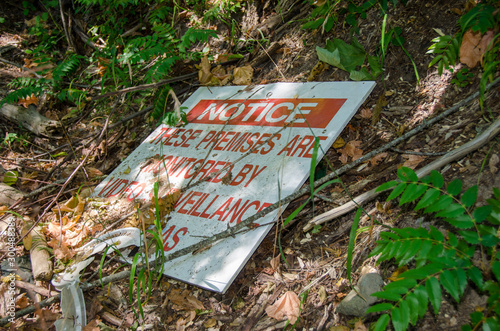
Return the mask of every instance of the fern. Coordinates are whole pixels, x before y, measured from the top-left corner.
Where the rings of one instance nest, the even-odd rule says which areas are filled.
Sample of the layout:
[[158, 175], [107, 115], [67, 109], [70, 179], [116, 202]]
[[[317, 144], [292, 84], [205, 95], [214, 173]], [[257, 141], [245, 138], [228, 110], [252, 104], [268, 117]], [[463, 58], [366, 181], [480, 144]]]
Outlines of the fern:
[[[410, 324], [415, 326], [418, 320], [424, 316], [430, 304], [435, 314], [439, 313], [443, 290], [458, 302], [462, 297], [469, 283], [473, 283], [478, 289], [489, 293], [488, 305], [489, 309], [471, 314], [471, 325], [462, 328], [470, 330], [481, 327], [499, 330], [500, 300], [500, 257], [495, 248], [500, 241], [497, 235], [500, 228], [500, 190], [494, 189], [494, 198], [489, 200], [486, 206], [474, 208], [477, 198], [477, 186], [471, 187], [462, 194], [462, 182], [456, 178], [444, 188], [444, 180], [440, 173], [433, 171], [430, 175], [419, 180], [413, 170], [403, 167], [398, 170], [399, 181], [392, 181], [379, 186], [378, 191], [392, 188], [388, 201], [400, 197], [399, 205], [417, 202], [414, 208], [444, 221], [450, 225], [453, 230], [445, 233], [431, 226], [429, 230], [422, 228], [394, 228], [389, 232], [382, 232], [375, 248], [369, 256], [379, 255], [378, 262], [393, 260], [400, 266], [414, 263], [415, 267], [399, 275], [397, 280], [386, 285], [382, 291], [372, 295], [389, 302], [380, 303], [369, 308], [366, 313], [384, 312], [375, 325], [375, 330], [385, 330], [390, 320], [395, 330], [406, 330]], [[478, 262], [475, 254], [479, 250], [482, 259]], [[491, 271], [495, 277], [485, 281]]]
[[427, 54], [437, 54], [429, 64], [429, 68], [436, 64], [438, 65], [438, 72], [440, 76], [445, 68], [449, 71], [450, 67], [455, 65], [458, 57], [461, 43], [461, 35], [459, 35], [452, 37], [448, 35], [443, 35], [445, 36], [440, 36], [432, 40], [433, 44], [429, 47]]
[[71, 54], [71, 55], [62, 61], [54, 70], [52, 74], [55, 86], [62, 82], [66, 77], [70, 76], [75, 73], [80, 66], [80, 59], [83, 59], [83, 57], [75, 54]]

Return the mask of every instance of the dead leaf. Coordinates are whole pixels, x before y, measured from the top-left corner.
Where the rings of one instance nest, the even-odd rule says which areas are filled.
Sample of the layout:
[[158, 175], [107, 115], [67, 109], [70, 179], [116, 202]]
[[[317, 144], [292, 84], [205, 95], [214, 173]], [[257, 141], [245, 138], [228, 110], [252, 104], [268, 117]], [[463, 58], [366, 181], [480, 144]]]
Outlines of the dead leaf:
[[328, 64], [322, 61], [318, 61], [318, 63], [313, 67], [307, 80], [309, 81], [313, 81], [316, 80], [317, 76], [323, 72], [324, 70], [328, 69]]
[[396, 281], [400, 279], [399, 276], [401, 274], [407, 271], [408, 269], [408, 267], [406, 266], [402, 266], [395, 270], [392, 274], [388, 279], [388, 280], [392, 281]]
[[248, 66], [238, 67], [240, 68], [235, 68], [234, 71], [233, 76], [234, 74], [233, 83], [236, 85], [247, 85], [251, 84], [254, 70], [253, 69], [250, 65], [246, 65]]
[[281, 255], [277, 255], [277, 256], [271, 259], [270, 264], [273, 271], [277, 271], [280, 265], [280, 261]]
[[387, 102], [384, 94], [381, 94], [377, 101], [377, 102], [373, 110], [372, 119], [372, 125], [375, 125], [380, 119], [383, 108], [384, 107], [388, 105], [388, 102]]
[[403, 157], [407, 159], [403, 164], [403, 166], [413, 169], [415, 169], [417, 166], [419, 164], [425, 160], [425, 158], [424, 156], [416, 155], [403, 155]]
[[490, 159], [489, 162], [489, 168], [492, 174], [496, 174], [498, 171], [498, 167], [500, 160], [498, 154], [493, 154]]
[[383, 152], [376, 155], [370, 159], [370, 163], [373, 167], [374, 166], [378, 164], [387, 157], [388, 153], [387, 152]]
[[18, 104], [23, 106], [24, 108], [28, 108], [28, 106], [32, 104], [36, 106], [39, 104], [39, 99], [33, 93], [31, 96], [27, 97], [24, 99], [20, 99], [18, 102]]
[[189, 290], [185, 290], [181, 293], [181, 289], [173, 289], [168, 296], [169, 300], [175, 305], [178, 310], [184, 309], [185, 310], [194, 310], [196, 309], [205, 310], [203, 303], [193, 296], [191, 295]]
[[202, 85], [208, 85], [211, 81], [213, 76], [211, 72], [211, 66], [207, 57], [208, 56], [204, 56], [201, 60], [201, 62], [199, 66], [195, 66], [199, 69], [198, 76], [199, 80]]
[[360, 112], [360, 116], [365, 119], [369, 119], [372, 118], [372, 111], [368, 108], [362, 108]]
[[225, 85], [230, 81], [231, 75], [227, 73], [225, 69], [220, 65], [219, 65], [213, 69], [211, 71], [213, 75], [211, 82], [209, 85], [221, 85], [219, 86]]
[[217, 324], [217, 320], [214, 318], [209, 318], [208, 320], [204, 322], [203, 326], [206, 328], [211, 328], [216, 326]]
[[345, 142], [343, 138], [342, 137], [338, 137], [333, 144], [333, 146], [336, 150], [337, 149], [341, 148], [345, 146]]
[[464, 35], [463, 38], [459, 53], [460, 58], [460, 62], [467, 65], [468, 67], [473, 68], [480, 62], [482, 65], [482, 60], [484, 55], [489, 47], [488, 47], [494, 38], [494, 33], [492, 30], [488, 31], [482, 36], [480, 32], [472, 32], [472, 30], [468, 30]]
[[354, 140], [347, 143], [344, 148], [337, 150], [342, 154], [340, 158], [340, 159], [343, 164], [347, 163], [348, 159], [348, 156], [352, 158], [353, 162], [354, 161], [358, 159], [363, 155], [363, 151], [359, 148], [361, 144], [361, 141], [358, 141]]
[[100, 327], [99, 329], [98, 325], [100, 321], [99, 319], [95, 319], [91, 321], [81, 330], [84, 331], [100, 331]]
[[300, 311], [300, 301], [296, 293], [291, 291], [287, 291], [281, 298], [272, 305], [267, 307], [266, 310], [267, 315], [281, 321], [285, 315], [291, 324], [293, 324], [297, 321]]
[[19, 309], [23, 309], [27, 307], [29, 304], [29, 300], [25, 293], [21, 293], [16, 299], [15, 307]]
[[324, 286], [321, 286], [318, 291], [318, 295], [319, 299], [322, 304], [326, 304], [325, 303], [327, 299], [327, 294]]
[[354, 326], [354, 331], [366, 331], [367, 329], [365, 325], [363, 324], [362, 320], [358, 320], [358, 322], [357, 320]]

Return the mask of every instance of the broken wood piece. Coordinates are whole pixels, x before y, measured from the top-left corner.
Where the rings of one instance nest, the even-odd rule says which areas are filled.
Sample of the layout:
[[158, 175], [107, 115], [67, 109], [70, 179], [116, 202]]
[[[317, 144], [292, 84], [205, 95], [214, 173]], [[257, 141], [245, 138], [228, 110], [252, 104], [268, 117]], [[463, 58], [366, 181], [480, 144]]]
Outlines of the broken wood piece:
[[[423, 167], [415, 172], [419, 178], [420, 178], [429, 174], [432, 170], [436, 170], [453, 161], [459, 160], [467, 154], [480, 148], [499, 133], [500, 133], [500, 119], [497, 119], [489, 128], [472, 140]], [[345, 204], [315, 217], [309, 221], [307, 225], [303, 229], [304, 232], [311, 230], [314, 226], [319, 225], [343, 215], [357, 208], [362, 204], [378, 196], [382, 192], [376, 192], [376, 188], [362, 194]]]
[[23, 193], [15, 188], [10, 186], [3, 183], [0, 183], [0, 205], [3, 205], [10, 206], [20, 199], [24, 198], [24, 193]]
[[40, 227], [36, 227], [31, 231], [32, 241], [32, 246], [30, 249], [30, 256], [33, 276], [35, 280], [51, 281], [52, 276], [53, 272], [52, 263], [48, 249], [45, 237], [42, 232]]
[[57, 137], [61, 127], [60, 123], [49, 119], [37, 112], [35, 107], [31, 105], [26, 108], [5, 103], [0, 107], [0, 117], [1, 117], [16, 124], [20, 124], [30, 131], [38, 135], [49, 137]]
[[39, 294], [46, 297], [51, 297], [56, 295], [60, 292], [54, 291], [50, 291], [50, 290], [30, 283], [22, 281], [16, 281], [16, 287], [21, 288], [26, 290], [30, 290]]

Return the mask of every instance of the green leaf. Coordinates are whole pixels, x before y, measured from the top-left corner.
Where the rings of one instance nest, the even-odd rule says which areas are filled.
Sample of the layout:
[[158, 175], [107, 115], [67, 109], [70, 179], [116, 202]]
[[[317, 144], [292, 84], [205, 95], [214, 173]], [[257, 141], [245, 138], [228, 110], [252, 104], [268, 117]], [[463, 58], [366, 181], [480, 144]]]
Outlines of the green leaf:
[[350, 72], [356, 69], [356, 67], [360, 66], [364, 63], [366, 55], [364, 50], [354, 46], [350, 45], [339, 39], [334, 39], [326, 41], [326, 48], [316, 47], [317, 54], [319, 59], [320, 60], [327, 63], [346, 71]]
[[380, 312], [392, 309], [394, 307], [393, 304], [389, 303], [380, 303], [370, 307], [366, 310], [365, 314], [371, 313]]
[[363, 67], [359, 70], [354, 70], [350, 71], [350, 75], [349, 78], [354, 81], [359, 81], [374, 80], [374, 78], [370, 72], [364, 67]]
[[427, 213], [437, 212], [444, 209], [450, 205], [453, 201], [452, 197], [451, 197], [447, 195], [442, 195], [432, 204], [427, 207], [423, 212]]
[[416, 293], [411, 292], [406, 296], [406, 300], [408, 303], [410, 315], [410, 321], [412, 325], [415, 325], [418, 319], [419, 306], [419, 302], [415, 294]]
[[474, 266], [467, 270], [467, 274], [469, 278], [470, 279], [471, 279], [478, 288], [481, 289], [483, 288], [484, 283], [481, 271], [476, 267]]
[[422, 245], [419, 251], [418, 250], [418, 255], [417, 255], [419, 259], [426, 260], [428, 259], [428, 255], [431, 250], [433, 245], [431, 241], [424, 240], [426, 241], [422, 241]]
[[399, 196], [405, 189], [407, 185], [408, 184], [404, 182], [397, 185], [395, 189], [391, 192], [387, 199], [387, 201], [389, 201]]
[[496, 261], [492, 264], [491, 269], [492, 271], [496, 278], [496, 279], [500, 281], [500, 262], [498, 261]]
[[487, 205], [476, 208], [473, 213], [473, 214], [475, 222], [479, 223], [483, 221], [489, 216], [492, 211], [492, 206], [488, 205]]
[[456, 217], [465, 213], [465, 210], [462, 205], [456, 203], [452, 203], [438, 213], [437, 212], [436, 217], [448, 218], [452, 218]]
[[444, 236], [439, 230], [432, 226], [430, 226], [430, 232], [431, 238], [435, 239], [436, 241], [443, 242], [444, 240]]
[[432, 277], [426, 280], [425, 286], [429, 299], [430, 302], [434, 309], [434, 313], [437, 315], [439, 312], [441, 301], [442, 294], [441, 293], [441, 289], [438, 280], [434, 277]]
[[479, 236], [477, 232], [473, 231], [459, 231], [459, 233], [464, 239], [466, 241], [471, 244], [475, 244], [474, 245], [479, 243]]
[[418, 210], [426, 207], [435, 202], [438, 197], [440, 196], [440, 192], [439, 190], [434, 188], [430, 188], [430, 189], [426, 191], [424, 195], [417, 204], [414, 210]]
[[439, 189], [440, 188], [444, 185], [444, 181], [443, 177], [440, 173], [435, 170], [432, 170], [430, 174], [432, 184], [437, 188]]
[[359, 207], [354, 218], [353, 225], [352, 223], [350, 234], [348, 246], [348, 250], [347, 263], [346, 269], [348, 278], [350, 283], [351, 283], [351, 271], [352, 255], [354, 248], [356, 233], [361, 215], [363, 210]]
[[464, 293], [466, 289], [468, 284], [467, 275], [465, 270], [461, 268], [457, 269], [455, 269], [455, 279], [459, 289], [459, 296], [461, 297]]
[[410, 314], [408, 302], [403, 300], [402, 302], [401, 300], [399, 307], [401, 319], [402, 329], [405, 330], [408, 326], [410, 322]]
[[392, 323], [395, 330], [396, 331], [401, 331], [405, 329], [402, 319], [401, 312], [399, 309], [393, 309], [391, 312]]
[[453, 273], [451, 270], [444, 270], [442, 274], [440, 275], [439, 280], [444, 289], [458, 302], [460, 299], [459, 288]]
[[399, 301], [401, 298], [400, 294], [396, 292], [389, 291], [383, 290], [385, 291], [376, 292], [372, 294], [372, 296], [390, 301]]
[[462, 183], [460, 179], [456, 179], [449, 183], [447, 187], [447, 192], [452, 195], [454, 196], [458, 195], [461, 191], [462, 187]]
[[495, 331], [500, 329], [500, 325], [497, 319], [498, 317], [499, 316], [495, 316], [487, 318], [483, 325], [483, 330], [486, 331]]
[[11, 186], [15, 184], [17, 182], [18, 178], [18, 171], [7, 171], [4, 175], [3, 181], [5, 185]]
[[415, 279], [409, 278], [403, 278], [396, 281], [392, 282], [388, 284], [384, 287], [384, 291], [388, 290], [397, 292], [402, 293], [408, 292], [409, 289], [414, 287], [417, 283]]
[[453, 247], [456, 247], [458, 244], [458, 240], [456, 236], [452, 233], [451, 232], [447, 232], [448, 240], [448, 244]]
[[428, 304], [428, 296], [424, 286], [420, 285], [415, 288], [413, 292], [418, 301], [419, 306], [418, 313], [419, 318], [422, 318], [425, 314], [427, 310]]
[[402, 181], [414, 182], [418, 182], [418, 177], [415, 172], [411, 169], [407, 167], [400, 167], [397, 172], [397, 174], [398, 178]]
[[420, 184], [410, 183], [407, 187], [401, 197], [399, 204], [400, 206], [404, 204], [404, 203], [408, 203], [414, 201], [427, 191], [428, 187], [428, 186]]
[[442, 264], [432, 263], [433, 264], [428, 264], [422, 267], [408, 270], [400, 275], [401, 278], [412, 278], [417, 280], [426, 278], [434, 273], [438, 272], [438, 271], [442, 270]]
[[415, 239], [414, 239], [410, 241], [411, 243], [409, 247], [403, 256], [401, 257], [400, 262], [400, 266], [407, 264], [409, 262], [414, 259], [417, 253], [420, 249], [422, 245], [423, 240]]
[[456, 216], [453, 218], [449, 218], [445, 219], [445, 221], [457, 228], [462, 229], [467, 229], [472, 228], [474, 224], [471, 218], [468, 214], [461, 214], [463, 215]]
[[462, 195], [461, 200], [461, 201], [465, 206], [466, 208], [470, 207], [475, 204], [477, 197], [478, 188], [477, 185], [475, 185], [471, 187]]
[[390, 320], [390, 316], [387, 314], [383, 314], [378, 320], [374, 327], [373, 331], [385, 331], [388, 324]]
[[384, 191], [393, 187], [397, 186], [400, 183], [397, 181], [389, 181], [379, 186], [376, 190], [376, 192], [379, 192]]

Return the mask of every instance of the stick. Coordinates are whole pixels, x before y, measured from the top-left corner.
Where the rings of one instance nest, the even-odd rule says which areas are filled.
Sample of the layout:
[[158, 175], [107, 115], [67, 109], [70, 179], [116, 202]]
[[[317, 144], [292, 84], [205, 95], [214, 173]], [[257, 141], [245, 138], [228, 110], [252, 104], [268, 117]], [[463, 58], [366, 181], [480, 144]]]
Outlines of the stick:
[[[432, 170], [436, 170], [453, 161], [460, 159], [469, 153], [476, 150], [484, 145], [499, 133], [500, 133], [500, 119], [497, 119], [488, 129], [469, 142], [450, 152], [416, 171], [417, 176], [420, 178], [429, 174]], [[357, 208], [362, 204], [378, 196], [382, 191], [376, 193], [376, 188], [362, 194], [345, 204], [315, 217], [309, 221], [307, 225], [303, 229], [304, 232], [311, 230], [314, 226], [319, 225], [343, 215]]]

